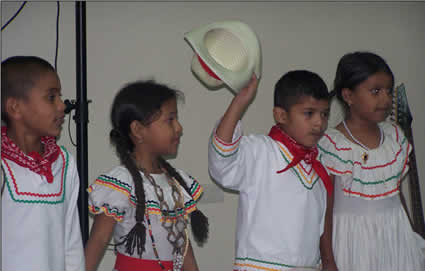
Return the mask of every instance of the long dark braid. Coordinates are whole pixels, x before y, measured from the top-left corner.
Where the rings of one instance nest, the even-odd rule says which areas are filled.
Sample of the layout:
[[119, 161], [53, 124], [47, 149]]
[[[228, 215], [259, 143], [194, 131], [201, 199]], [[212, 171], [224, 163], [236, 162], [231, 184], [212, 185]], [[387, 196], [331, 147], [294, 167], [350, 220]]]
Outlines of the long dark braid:
[[[133, 121], [137, 121], [146, 126], [153, 122], [159, 115], [162, 105], [167, 101], [171, 99], [183, 98], [183, 94], [179, 91], [170, 88], [165, 85], [157, 83], [152, 80], [147, 81], [138, 81], [130, 83], [120, 90], [116, 96], [112, 105], [111, 116], [112, 130], [110, 134], [111, 141], [115, 146], [117, 154], [121, 162], [129, 171], [133, 179], [137, 201], [136, 210], [136, 224], [128, 234], [124, 236], [122, 241], [116, 246], [124, 244], [126, 253], [133, 255], [135, 247], [140, 257], [145, 250], [146, 232], [146, 227], [144, 223], [145, 210], [146, 206], [143, 179], [138, 168], [133, 159], [134, 143], [130, 137], [131, 131], [130, 126]], [[203, 225], [205, 226], [199, 230], [191, 229], [199, 233], [194, 233], [196, 239], [205, 241], [208, 231], [208, 223], [206, 218], [201, 212], [193, 212], [191, 216], [192, 225]], [[167, 163], [164, 167], [170, 175], [175, 177], [182, 186], [189, 192], [187, 186], [177, 172]], [[198, 226], [194, 227], [198, 229]]]
[[145, 250], [146, 232], [146, 226], [143, 224], [145, 212], [145, 196], [143, 184], [143, 180], [129, 150], [133, 150], [134, 145], [129, 137], [120, 133], [118, 130], [113, 129], [110, 134], [110, 139], [115, 145], [117, 154], [121, 162], [129, 171], [133, 179], [135, 187], [135, 193], [137, 198], [136, 213], [136, 224], [128, 234], [124, 236], [122, 241], [116, 244], [116, 246], [124, 244], [126, 253], [133, 255], [135, 247], [137, 249], [137, 253], [140, 257]]
[[[190, 214], [192, 232], [198, 244], [202, 245], [207, 240], [209, 231], [209, 226], [208, 219], [198, 208]], [[176, 179], [179, 183], [186, 191], [191, 196], [190, 190], [186, 183], [178, 172], [166, 160], [161, 157], [159, 160], [160, 164], [167, 172], [167, 174]]]

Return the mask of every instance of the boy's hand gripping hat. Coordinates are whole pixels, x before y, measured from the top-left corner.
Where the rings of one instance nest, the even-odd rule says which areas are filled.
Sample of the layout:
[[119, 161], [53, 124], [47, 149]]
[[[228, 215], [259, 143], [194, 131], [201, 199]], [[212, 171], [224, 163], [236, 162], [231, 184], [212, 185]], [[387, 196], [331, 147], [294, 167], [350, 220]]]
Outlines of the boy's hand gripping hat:
[[259, 39], [252, 29], [246, 24], [239, 21], [221, 21], [202, 26], [184, 34], [184, 38], [191, 46], [195, 53], [191, 64], [191, 68], [196, 77], [209, 88], [218, 88], [224, 83], [233, 90], [238, 92], [247, 85], [251, 78], [254, 72], [259, 80], [261, 76], [262, 62], [261, 49]]

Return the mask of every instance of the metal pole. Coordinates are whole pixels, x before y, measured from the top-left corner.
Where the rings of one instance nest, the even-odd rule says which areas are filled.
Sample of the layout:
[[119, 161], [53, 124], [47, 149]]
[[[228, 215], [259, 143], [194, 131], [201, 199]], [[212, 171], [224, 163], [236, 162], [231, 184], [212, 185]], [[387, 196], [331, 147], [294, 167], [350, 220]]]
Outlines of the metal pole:
[[77, 164], [80, 180], [80, 188], [78, 201], [79, 217], [84, 247], [88, 239], [89, 233], [88, 214], [88, 194], [86, 190], [88, 186], [88, 162], [87, 135], [88, 113], [87, 88], [87, 81], [86, 44], [86, 3], [82, 1], [77, 1], [76, 4], [76, 72], [76, 111], [75, 116], [77, 135]]

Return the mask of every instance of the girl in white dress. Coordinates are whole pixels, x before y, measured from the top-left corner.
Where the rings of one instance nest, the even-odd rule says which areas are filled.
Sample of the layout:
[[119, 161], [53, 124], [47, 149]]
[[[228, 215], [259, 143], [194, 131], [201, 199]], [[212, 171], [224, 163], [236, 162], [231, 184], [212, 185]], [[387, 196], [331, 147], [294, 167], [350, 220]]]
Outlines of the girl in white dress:
[[187, 231], [190, 216], [191, 227], [197, 242], [204, 243], [208, 234], [208, 220], [196, 207], [196, 202], [203, 191], [197, 181], [183, 171], [174, 169], [162, 156], [176, 155], [182, 132], [182, 127], [178, 120], [177, 105], [178, 91], [152, 81], [139, 81], [127, 85], [118, 93], [113, 102], [111, 114], [112, 130], [110, 134], [111, 142], [115, 145], [117, 154], [122, 164], [99, 176], [89, 188], [89, 209], [95, 216], [89, 239], [86, 246], [86, 271], [95, 270], [112, 235], [116, 245], [117, 256], [114, 270], [122, 271], [137, 270], [150, 270], [154, 271], [169, 270], [178, 271], [199, 270], [197, 265]]
[[322, 260], [326, 270], [348, 271], [352, 270], [371, 271], [414, 271], [425, 270], [425, 240], [412, 230], [400, 189], [400, 184], [408, 169], [408, 157], [412, 147], [399, 127], [394, 123], [385, 121], [391, 111], [394, 82], [393, 73], [385, 61], [377, 55], [369, 52], [356, 52], [347, 54], [340, 59], [337, 69], [334, 84], [334, 92], [346, 109], [345, 119], [334, 128], [329, 128], [319, 143], [322, 163], [326, 166], [334, 181], [335, 189], [332, 214], [332, 205], [328, 207], [328, 211], [324, 237], [328, 245], [322, 248]]

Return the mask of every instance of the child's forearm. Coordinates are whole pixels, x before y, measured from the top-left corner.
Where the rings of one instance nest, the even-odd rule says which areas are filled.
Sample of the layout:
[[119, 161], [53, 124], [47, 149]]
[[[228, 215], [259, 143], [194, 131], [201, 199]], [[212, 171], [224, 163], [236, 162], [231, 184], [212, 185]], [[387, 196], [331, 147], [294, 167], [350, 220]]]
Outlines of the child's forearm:
[[247, 108], [255, 95], [258, 84], [258, 80], [254, 74], [249, 84], [237, 94], [237, 95], [232, 101], [220, 122], [216, 130], [216, 135], [222, 140], [229, 143], [232, 142], [233, 133], [238, 121], [240, 120], [244, 112]]
[[90, 234], [89, 240], [87, 242], [85, 249], [85, 261], [86, 271], [95, 271], [100, 261], [103, 256], [105, 249], [111, 238], [115, 224], [116, 223], [114, 219], [103, 214], [98, 214], [95, 218]]
[[248, 105], [244, 106], [244, 105], [239, 103], [238, 98], [239, 97], [235, 97], [225, 113], [218, 126], [216, 131], [216, 135], [222, 140], [228, 143], [232, 142], [233, 133], [238, 121], [241, 119], [242, 115], [245, 110], [247, 106]]
[[[327, 206], [325, 216], [325, 220], [324, 231], [321, 237], [320, 242], [320, 250], [323, 267], [325, 267], [324, 271], [328, 269], [331, 270], [335, 270], [327, 267], [333, 266], [336, 268], [335, 262], [333, 254], [332, 239], [332, 234], [333, 214], [334, 198], [334, 194], [331, 195], [327, 197]], [[332, 183], [334, 179], [331, 174]]]
[[183, 270], [184, 271], [199, 271], [199, 269], [194, 255], [192, 247], [190, 241], [189, 242], [189, 243], [187, 251], [184, 259]]

